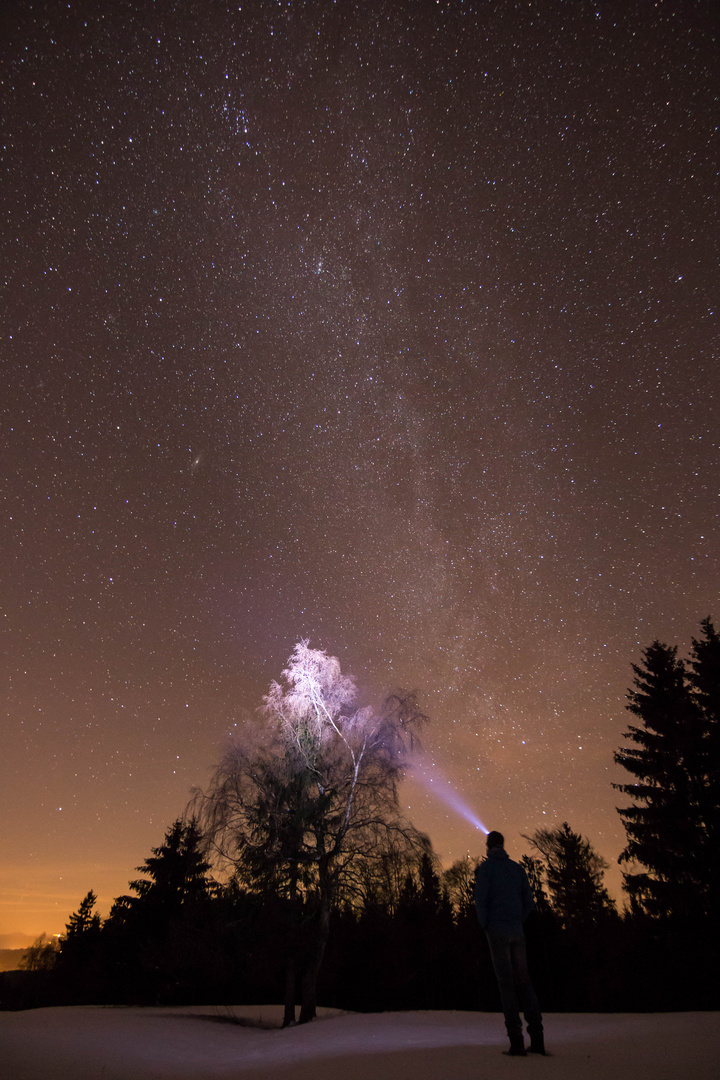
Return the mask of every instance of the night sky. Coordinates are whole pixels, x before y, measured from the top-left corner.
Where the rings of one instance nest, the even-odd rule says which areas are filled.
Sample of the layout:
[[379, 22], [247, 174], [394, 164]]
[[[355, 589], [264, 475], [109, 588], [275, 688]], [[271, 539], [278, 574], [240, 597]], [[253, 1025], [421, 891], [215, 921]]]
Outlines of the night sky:
[[[254, 710], [301, 636], [338, 656], [370, 702], [396, 686], [415, 689], [431, 720], [423, 739], [426, 757], [491, 828], [504, 830], [511, 856], [529, 849], [520, 834], [567, 820], [614, 863], [624, 843], [612, 756], [630, 719], [623, 699], [642, 649], [657, 637], [687, 650], [703, 616], [720, 618], [718, 563], [717, 144], [719, 68], [717, 10], [711, 0], [442, 0], [314, 0], [26, 2], [5, 5], [2, 28], [2, 540], [1, 932], [57, 933], [91, 887], [103, 914], [209, 774], [228, 732]], [[402, 800], [445, 864], [485, 845], [473, 827], [408, 780]]]

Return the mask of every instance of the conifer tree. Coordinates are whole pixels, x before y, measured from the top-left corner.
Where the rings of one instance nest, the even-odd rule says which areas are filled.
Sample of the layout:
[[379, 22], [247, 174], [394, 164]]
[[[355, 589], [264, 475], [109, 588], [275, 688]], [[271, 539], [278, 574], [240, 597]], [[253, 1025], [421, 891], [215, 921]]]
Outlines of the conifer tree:
[[87, 970], [98, 948], [101, 932], [101, 918], [94, 910], [97, 899], [96, 895], [91, 889], [83, 899], [77, 911], [70, 915], [65, 934], [60, 940], [60, 964], [62, 972], [79, 988], [82, 983], [82, 992], [87, 992]]
[[144, 876], [128, 883], [133, 894], [116, 897], [104, 926], [107, 966], [114, 990], [126, 1000], [159, 1002], [177, 999], [177, 994], [187, 994], [198, 974], [198, 958], [212, 920], [211, 898], [216, 894], [216, 885], [208, 875], [210, 867], [203, 854], [203, 838], [195, 820], [177, 819], [167, 830], [162, 844], [151, 849], [151, 854], [138, 869]]
[[65, 941], [70, 941], [89, 933], [95, 933], [100, 930], [101, 922], [99, 915], [92, 912], [97, 900], [97, 896], [91, 889], [83, 899], [77, 912], [71, 914], [66, 925]]
[[549, 901], [544, 888], [544, 882], [545, 874], [543, 861], [539, 858], [524, 854], [520, 860], [520, 864], [525, 871], [532, 891], [537, 912], [544, 915], [551, 910]]
[[152, 849], [152, 853], [137, 870], [148, 876], [130, 882], [129, 886], [141, 900], [151, 905], [177, 908], [207, 897], [210, 887], [207, 875], [211, 864], [205, 860], [201, 848], [202, 837], [195, 818], [186, 823], [179, 818], [168, 828], [162, 845]]
[[451, 911], [446, 890], [442, 887], [440, 879], [434, 868], [432, 859], [427, 851], [422, 853], [419, 867], [420, 889], [420, 897], [422, 905], [428, 913], [434, 916], [438, 916], [442, 909], [443, 913]]
[[709, 847], [715, 858], [714, 875], [715, 903], [718, 904], [718, 877], [720, 873], [720, 636], [710, 619], [706, 617], [701, 624], [703, 635], [700, 639], [693, 639], [689, 665], [690, 669], [689, 678], [694, 699], [702, 717], [702, 741], [699, 752], [703, 763], [704, 783], [700, 799], [702, 819], [709, 838]]
[[[609, 865], [594, 849], [588, 840], [572, 830], [565, 821], [561, 826], [554, 829], [542, 828], [526, 838], [539, 853], [544, 872], [552, 909], [566, 927], [586, 923], [597, 923], [602, 917], [614, 912], [614, 905], [603, 883], [604, 872]], [[536, 872], [535, 876], [536, 893], [538, 884]]]
[[624, 885], [634, 910], [657, 916], [698, 917], [709, 912], [712, 870], [718, 856], [712, 840], [717, 834], [717, 682], [717, 636], [709, 620], [703, 623], [705, 638], [694, 643], [691, 676], [674, 648], [655, 640], [643, 653], [643, 665], [634, 665], [634, 688], [628, 692], [628, 709], [642, 724], [630, 726], [624, 737], [631, 743], [615, 753], [615, 760], [634, 777], [631, 783], [613, 785], [633, 800], [633, 805], [618, 808], [627, 834], [627, 843], [620, 860], [640, 867], [624, 874]]

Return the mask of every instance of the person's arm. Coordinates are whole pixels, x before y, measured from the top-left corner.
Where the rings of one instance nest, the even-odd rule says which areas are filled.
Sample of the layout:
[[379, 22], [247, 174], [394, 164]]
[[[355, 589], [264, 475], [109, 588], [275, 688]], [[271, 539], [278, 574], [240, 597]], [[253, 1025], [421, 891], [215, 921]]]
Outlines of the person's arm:
[[488, 915], [489, 887], [489, 877], [487, 864], [483, 863], [477, 869], [475, 875], [475, 893], [474, 893], [476, 913], [481, 927], [486, 930]]

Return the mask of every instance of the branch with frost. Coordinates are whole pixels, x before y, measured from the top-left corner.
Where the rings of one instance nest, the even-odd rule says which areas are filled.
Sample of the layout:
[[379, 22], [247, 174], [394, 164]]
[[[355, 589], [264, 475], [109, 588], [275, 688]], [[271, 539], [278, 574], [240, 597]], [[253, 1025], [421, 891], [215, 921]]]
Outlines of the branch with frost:
[[355, 681], [342, 673], [338, 659], [301, 641], [296, 645], [280, 680], [272, 682], [259, 712], [266, 722], [247, 721], [228, 745], [206, 793], [196, 792], [193, 807], [217, 856], [248, 881], [269, 882], [281, 890], [320, 887], [328, 896], [379, 856], [394, 835], [401, 845], [417, 843], [418, 834], [399, 814], [397, 787], [408, 751], [414, 747], [416, 732], [425, 720], [413, 694], [396, 693], [389, 696], [381, 709], [357, 708]]
[[352, 754], [343, 733], [343, 728], [353, 713], [352, 706], [356, 696], [356, 687], [353, 679], [341, 672], [339, 660], [322, 650], [311, 649], [306, 639], [296, 644], [287, 666], [281, 674], [285, 685], [272, 681], [268, 694], [263, 699], [262, 713], [277, 726], [289, 743], [294, 746], [310, 769], [316, 771], [316, 761], [323, 745], [333, 733], [344, 742]]

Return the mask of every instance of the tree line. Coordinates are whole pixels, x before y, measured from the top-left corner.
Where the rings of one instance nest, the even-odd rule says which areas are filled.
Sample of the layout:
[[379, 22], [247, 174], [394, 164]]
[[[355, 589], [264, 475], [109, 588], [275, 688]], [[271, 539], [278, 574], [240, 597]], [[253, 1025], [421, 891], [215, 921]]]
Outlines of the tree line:
[[[473, 910], [474, 861], [463, 859], [443, 871], [429, 843], [401, 814], [397, 786], [425, 718], [413, 694], [393, 693], [380, 709], [358, 708], [356, 687], [335, 658], [300, 641], [279, 681], [271, 685], [259, 717], [228, 745], [206, 791], [196, 791], [185, 817], [175, 821], [103, 922], [94, 911], [96, 896], [89, 891], [57, 944], [40, 938], [26, 956], [26, 972], [0, 975], [0, 1006], [59, 1003], [214, 1004], [285, 1001], [284, 1023], [312, 1020], [317, 1003], [355, 1010], [499, 1008], [489, 956]], [[545, 1011], [717, 1008], [720, 910], [720, 636], [707, 618], [686, 662], [677, 657], [677, 648], [653, 641], [636, 666], [627, 706], [634, 718], [614, 759], [629, 773], [629, 782], [615, 785], [629, 804], [618, 809], [628, 837], [622, 858], [627, 908], [619, 913], [602, 880], [608, 863], [567, 822], [526, 836], [531, 853], [522, 859], [535, 894], [537, 911], [528, 922], [528, 954]]]

